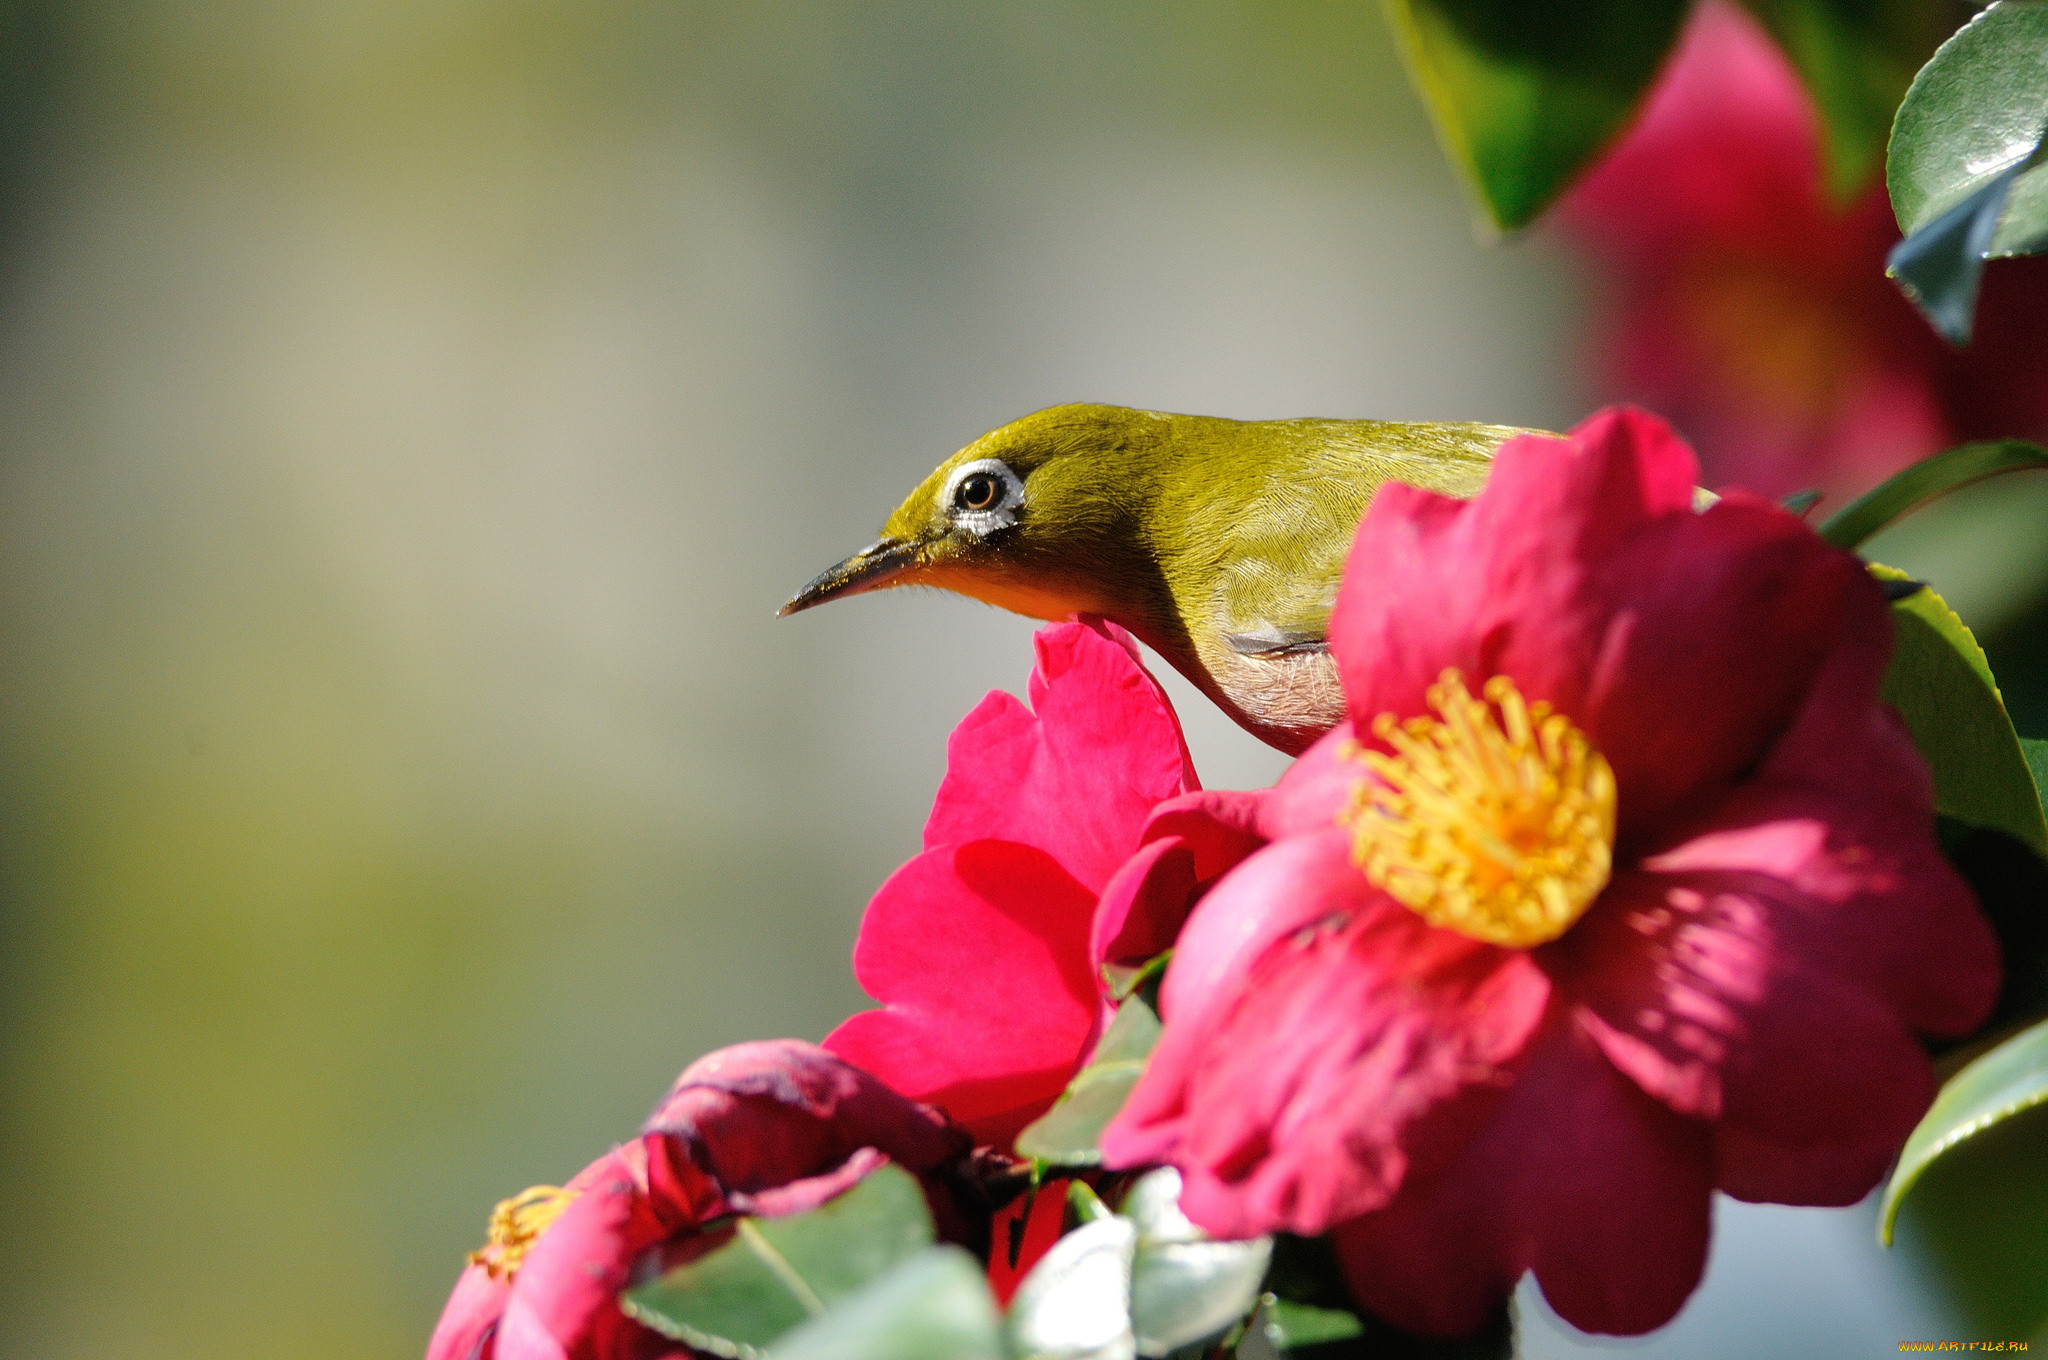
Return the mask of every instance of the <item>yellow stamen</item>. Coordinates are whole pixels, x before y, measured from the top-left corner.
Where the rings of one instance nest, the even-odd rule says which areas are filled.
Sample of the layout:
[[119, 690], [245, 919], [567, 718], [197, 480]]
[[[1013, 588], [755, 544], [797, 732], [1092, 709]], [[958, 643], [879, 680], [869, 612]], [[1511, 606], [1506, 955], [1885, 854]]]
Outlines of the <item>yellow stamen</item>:
[[518, 1195], [497, 1204], [490, 1218], [485, 1246], [468, 1255], [468, 1263], [484, 1267], [493, 1278], [511, 1279], [538, 1237], [578, 1196], [579, 1192], [543, 1185], [529, 1188]]
[[1483, 701], [1470, 695], [1458, 670], [1446, 669], [1426, 697], [1440, 718], [1416, 717], [1399, 724], [1391, 713], [1376, 718], [1372, 730], [1395, 754], [1352, 748], [1379, 779], [1363, 781], [1340, 819], [1354, 830], [1353, 858], [1373, 883], [1436, 925], [1496, 945], [1527, 948], [1561, 936], [1590, 906], [1611, 876], [1617, 790], [1610, 765], [1580, 730], [1542, 701], [1529, 706], [1507, 676], [1495, 676], [1485, 684]]

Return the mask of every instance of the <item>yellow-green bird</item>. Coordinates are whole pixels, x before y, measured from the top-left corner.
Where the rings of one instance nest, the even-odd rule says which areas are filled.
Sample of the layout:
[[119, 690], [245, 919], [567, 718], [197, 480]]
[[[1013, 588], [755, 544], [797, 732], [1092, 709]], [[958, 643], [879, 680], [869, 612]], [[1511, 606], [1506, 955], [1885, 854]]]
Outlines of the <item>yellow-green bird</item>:
[[1039, 619], [1097, 614], [1126, 628], [1167, 660], [1249, 731], [1285, 751], [1298, 752], [1342, 718], [1343, 698], [1326, 645], [1326, 629], [1346, 555], [1359, 520], [1378, 485], [1390, 479], [1465, 498], [1478, 492], [1498, 444], [1522, 430], [1494, 425], [1305, 419], [1250, 422], [1079, 404], [1053, 407], [996, 429], [944, 461], [890, 516], [878, 540], [810, 581], [779, 612], [791, 614], [837, 597], [906, 584], [940, 587]]

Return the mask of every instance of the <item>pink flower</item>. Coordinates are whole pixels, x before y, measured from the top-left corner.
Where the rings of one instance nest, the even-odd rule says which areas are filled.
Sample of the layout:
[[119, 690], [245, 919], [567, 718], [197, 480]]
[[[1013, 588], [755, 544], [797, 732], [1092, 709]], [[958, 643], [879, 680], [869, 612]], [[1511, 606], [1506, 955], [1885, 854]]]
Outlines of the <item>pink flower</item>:
[[626, 1318], [615, 1300], [626, 1285], [697, 1256], [723, 1239], [706, 1228], [732, 1214], [775, 1216], [804, 1212], [836, 1196], [887, 1160], [920, 1175], [942, 1232], [958, 1241], [976, 1236], [952, 1190], [954, 1172], [968, 1151], [967, 1138], [935, 1111], [910, 1101], [813, 1045], [787, 1040], [743, 1044], [713, 1053], [687, 1068], [635, 1140], [604, 1155], [561, 1188], [537, 1187], [497, 1206], [487, 1241], [460, 1278], [427, 1350], [428, 1360], [653, 1360], [693, 1353]]
[[1059, 1095], [1093, 1045], [1110, 1011], [1099, 974], [1103, 962], [1139, 962], [1169, 946], [1200, 887], [1254, 847], [1249, 796], [1201, 793], [1172, 708], [1123, 631], [1100, 621], [1054, 625], [1038, 632], [1029, 709], [1007, 693], [993, 692], [955, 729], [948, 747], [949, 766], [925, 830], [925, 850], [885, 883], [867, 910], [853, 956], [856, 976], [883, 1008], [853, 1016], [825, 1039], [825, 1046], [904, 1093], [939, 1106], [983, 1142], [1004, 1148]]
[[1636, 126], [1558, 209], [1563, 227], [1592, 247], [1611, 283], [1615, 307], [1601, 344], [1600, 387], [1666, 412], [1697, 441], [1714, 482], [1732, 481], [1772, 496], [1817, 486], [1838, 499], [1867, 487], [1913, 460], [1969, 439], [2048, 436], [2048, 259], [2001, 262], [1987, 275], [1975, 344], [1964, 352], [1947, 347], [1883, 274], [1885, 255], [1899, 235], [1883, 187], [1875, 184], [1843, 209], [1830, 202], [1821, 182], [1818, 117], [1793, 68], [1755, 19], [1725, 0], [1702, 2]]
[[1270, 843], [1219, 881], [1188, 919], [1161, 993], [1166, 1028], [1148, 1070], [1102, 1143], [1110, 1166], [1171, 1162], [1185, 1175], [1184, 1211], [1219, 1235], [1331, 1232], [1357, 1297], [1398, 1326], [1435, 1335], [1473, 1329], [1528, 1269], [1561, 1315], [1588, 1331], [1642, 1332], [1669, 1320], [1697, 1282], [1707, 1248], [1709, 1191], [1790, 1204], [1850, 1204], [1870, 1189], [1931, 1098], [1935, 1078], [1913, 1034], [1965, 1034], [1987, 1015], [1999, 978], [1997, 946], [1969, 893], [1936, 850], [1928, 775], [1897, 718], [1875, 698], [1891, 644], [1887, 605], [1860, 565], [1772, 505], [1740, 494], [1694, 514], [1692, 453], [1655, 417], [1621, 409], [1596, 415], [1566, 439], [1521, 437], [1502, 448], [1487, 489], [1470, 504], [1399, 486], [1380, 491], [1356, 538], [1331, 630], [1350, 717], [1291, 768], [1258, 813]]

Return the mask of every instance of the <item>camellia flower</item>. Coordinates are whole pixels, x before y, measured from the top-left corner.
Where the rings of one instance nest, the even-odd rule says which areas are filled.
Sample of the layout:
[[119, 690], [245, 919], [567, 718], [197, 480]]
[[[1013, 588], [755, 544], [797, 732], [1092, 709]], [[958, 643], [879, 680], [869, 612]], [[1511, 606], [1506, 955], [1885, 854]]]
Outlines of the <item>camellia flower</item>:
[[908, 1095], [937, 1105], [983, 1142], [1006, 1148], [1020, 1129], [1047, 1109], [1086, 1058], [1110, 1013], [1100, 971], [1104, 962], [1141, 962], [1169, 946], [1199, 889], [1255, 846], [1250, 796], [1201, 792], [1170, 702], [1139, 661], [1131, 638], [1113, 625], [1095, 621], [1054, 625], [1038, 632], [1029, 708], [1004, 692], [993, 692], [958, 725], [948, 744], [948, 767], [924, 833], [925, 850], [886, 882], [867, 909], [853, 956], [857, 978], [883, 1008], [853, 1016], [826, 1038], [824, 1046]]
[[694, 1353], [625, 1317], [616, 1297], [631, 1282], [687, 1261], [719, 1244], [727, 1234], [706, 1230], [729, 1215], [779, 1216], [807, 1211], [838, 1195], [888, 1160], [920, 1176], [942, 1232], [958, 1240], [974, 1237], [953, 1186], [969, 1140], [935, 1111], [906, 1099], [816, 1046], [787, 1040], [743, 1044], [713, 1053], [687, 1068], [635, 1140], [602, 1156], [562, 1187], [538, 1186], [500, 1204], [491, 1217], [487, 1239], [458, 1282], [427, 1350], [428, 1360], [650, 1360]]
[[1754, 18], [1726, 0], [1701, 3], [1635, 127], [1561, 204], [1556, 217], [1567, 232], [1589, 244], [1611, 281], [1615, 311], [1603, 324], [1600, 387], [1665, 412], [1698, 443], [1714, 482], [1732, 481], [1773, 496], [1811, 487], [1839, 495], [1860, 491], [1910, 462], [1966, 440], [2006, 437], [2048, 438], [2048, 258], [2000, 262], [1987, 273], [1974, 344], [1965, 351], [1948, 347], [1883, 274], [1886, 254], [1899, 235], [1883, 186], [1875, 183], [1844, 208], [1831, 202], [1821, 180], [1818, 116], [1793, 67]]
[[1656, 418], [1625, 409], [1596, 415], [1565, 440], [1525, 435], [1501, 448], [1488, 487], [1470, 504], [1395, 485], [1380, 491], [1358, 533], [1331, 627], [1350, 717], [1292, 767], [1257, 813], [1270, 842], [1221, 879], [1188, 918], [1161, 992], [1165, 1031], [1145, 1074], [1102, 1142], [1110, 1166], [1173, 1163], [1184, 1175], [1183, 1211], [1214, 1234], [1329, 1233], [1359, 1300], [1400, 1327], [1442, 1336], [1476, 1328], [1528, 1270], [1563, 1317], [1589, 1331], [1639, 1333], [1669, 1320], [1701, 1276], [1714, 1188], [1748, 1200], [1840, 1206], [1868, 1192], [1932, 1097], [1935, 1077], [1913, 1034], [1961, 1035], [1983, 1021], [1999, 984], [1998, 947], [1966, 888], [1937, 852], [1928, 775], [1900, 722], [1875, 696], [1891, 645], [1888, 607], [1861, 565], [1770, 504], [1737, 494], [1695, 514], [1693, 454]]

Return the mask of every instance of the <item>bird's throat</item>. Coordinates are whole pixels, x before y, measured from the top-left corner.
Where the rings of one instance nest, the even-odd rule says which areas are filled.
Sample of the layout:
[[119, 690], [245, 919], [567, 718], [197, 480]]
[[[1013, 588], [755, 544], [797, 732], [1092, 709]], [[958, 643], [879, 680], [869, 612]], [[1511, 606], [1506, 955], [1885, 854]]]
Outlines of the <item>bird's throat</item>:
[[1110, 610], [1093, 593], [1079, 588], [1067, 588], [1057, 582], [1027, 583], [975, 571], [936, 566], [907, 575], [901, 583], [935, 586], [1028, 617], [1043, 620], [1059, 620], [1083, 614], [1110, 614]]

